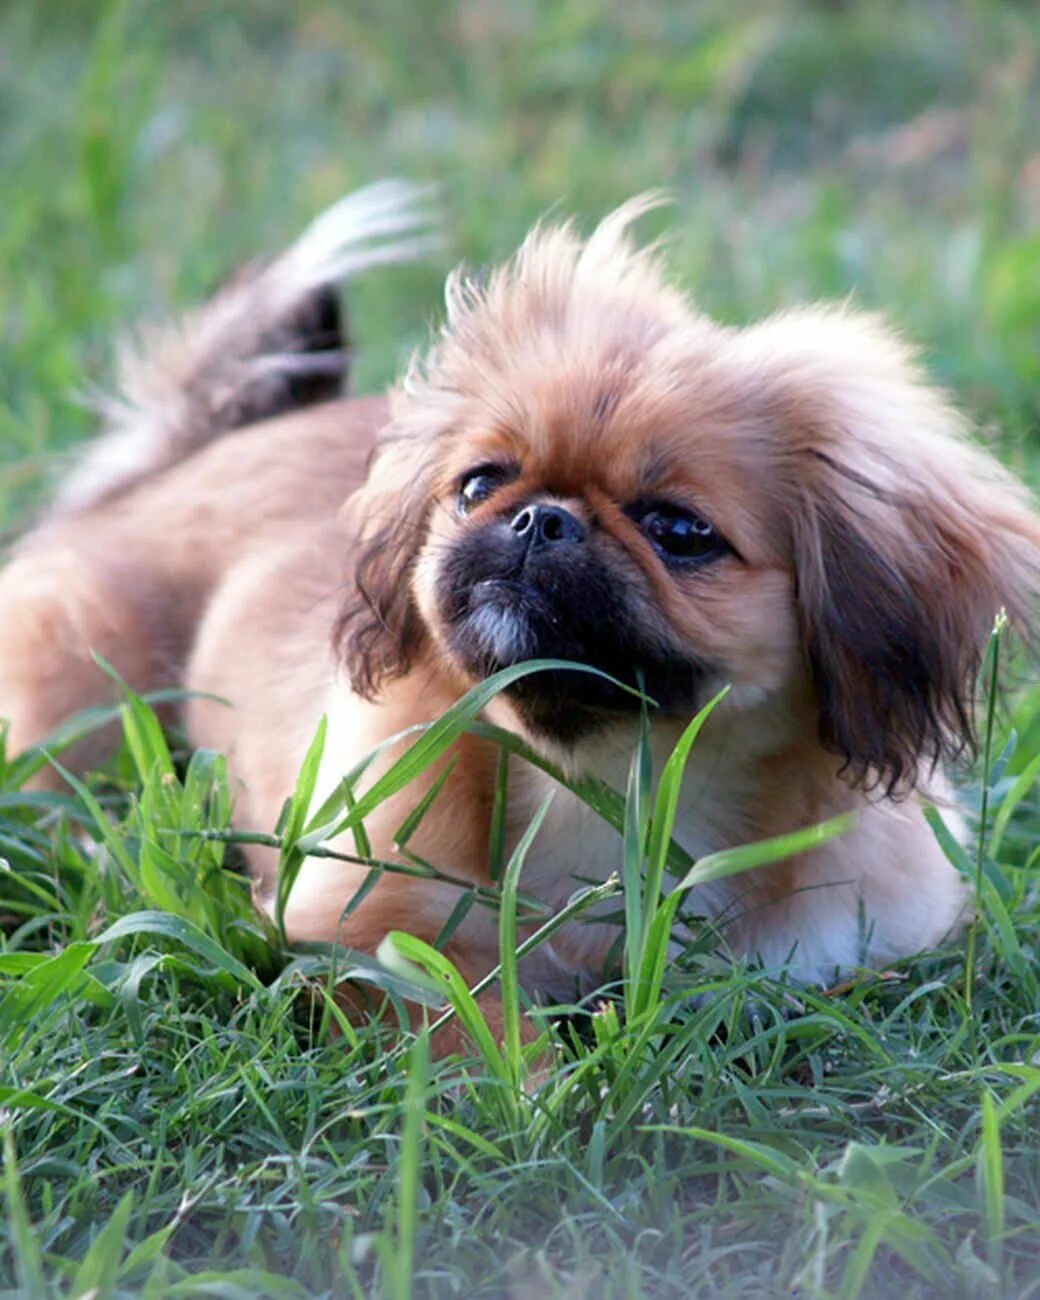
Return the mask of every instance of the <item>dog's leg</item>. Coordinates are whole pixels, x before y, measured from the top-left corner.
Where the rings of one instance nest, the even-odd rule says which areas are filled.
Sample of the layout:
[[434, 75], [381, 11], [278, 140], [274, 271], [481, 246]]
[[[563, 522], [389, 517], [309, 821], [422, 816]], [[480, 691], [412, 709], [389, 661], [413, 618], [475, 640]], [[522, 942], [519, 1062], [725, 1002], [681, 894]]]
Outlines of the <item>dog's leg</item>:
[[[169, 637], [155, 636], [163, 599], [134, 560], [112, 557], [78, 544], [74, 534], [26, 546], [0, 574], [0, 716], [9, 722], [8, 753], [17, 754], [43, 741], [72, 716], [90, 707], [115, 702], [117, 687], [93, 656], [104, 657], [133, 689], [144, 692], [166, 684], [169, 673]], [[115, 728], [111, 724], [88, 733], [63, 753], [61, 762], [81, 772], [103, 760], [114, 744]], [[36, 784], [55, 784], [56, 774], [43, 772]]]

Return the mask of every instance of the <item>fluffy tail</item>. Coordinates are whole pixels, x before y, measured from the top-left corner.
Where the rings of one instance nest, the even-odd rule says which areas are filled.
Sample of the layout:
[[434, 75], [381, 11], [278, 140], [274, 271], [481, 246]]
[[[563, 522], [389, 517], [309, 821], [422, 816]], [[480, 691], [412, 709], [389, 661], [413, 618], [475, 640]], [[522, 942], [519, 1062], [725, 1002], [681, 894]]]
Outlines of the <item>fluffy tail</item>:
[[348, 195], [318, 217], [295, 244], [273, 262], [248, 266], [203, 307], [175, 325], [144, 333], [137, 345], [122, 348], [118, 362], [118, 395], [98, 402], [106, 426], [62, 484], [50, 512], [52, 517], [81, 512], [168, 468], [221, 435], [245, 424], [331, 397], [341, 392], [349, 367], [335, 284], [373, 266], [409, 260], [431, 248], [430, 220], [421, 203], [429, 193], [401, 181], [384, 181]]

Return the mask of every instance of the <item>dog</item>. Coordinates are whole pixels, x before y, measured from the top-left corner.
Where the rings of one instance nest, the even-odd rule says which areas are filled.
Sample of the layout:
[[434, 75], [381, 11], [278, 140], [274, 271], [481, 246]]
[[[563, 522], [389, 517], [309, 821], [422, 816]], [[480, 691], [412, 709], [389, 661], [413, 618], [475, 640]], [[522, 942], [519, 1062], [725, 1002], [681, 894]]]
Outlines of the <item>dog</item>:
[[[567, 772], [623, 787], [646, 707], [651, 749], [660, 764], [697, 710], [728, 685], [692, 748], [674, 834], [693, 858], [853, 813], [849, 832], [798, 856], [694, 890], [696, 910], [716, 920], [729, 951], [811, 983], [937, 945], [965, 913], [967, 889], [926, 824], [922, 803], [939, 803], [959, 834], [946, 767], [973, 742], [973, 683], [998, 610], [1029, 637], [1040, 579], [1040, 524], [1023, 487], [969, 439], [965, 421], [924, 378], [912, 351], [879, 319], [842, 307], [806, 306], [740, 329], [709, 320], [669, 280], [656, 249], [637, 246], [629, 228], [656, 200], [629, 200], [583, 240], [569, 222], [536, 226], [512, 258], [481, 278], [457, 271], [447, 280], [445, 324], [390, 396], [339, 397], [346, 362], [331, 285], [347, 273], [412, 254], [420, 237], [414, 195], [387, 183], [341, 203], [281, 259], [243, 274], [194, 317], [124, 357], [121, 401], [108, 411], [109, 424], [0, 576], [0, 703], [15, 751], [38, 745], [68, 714], [111, 698], [99, 653], [139, 692], [179, 686], [190, 692], [183, 719], [191, 744], [228, 754], [240, 828], [272, 829], [323, 714], [329, 722], [314, 807], [363, 756], [384, 745], [368, 783], [408, 742], [391, 738], [434, 719], [490, 673], [535, 658], [566, 660], [600, 671], [536, 671], [496, 695], [486, 715]], [[366, 866], [314, 856], [305, 861], [284, 911], [288, 937], [374, 952], [393, 928], [435, 942], [459, 899], [450, 882], [387, 873], [358, 901]], [[375, 857], [393, 860], [397, 828], [438, 779], [444, 782], [409, 846], [452, 877], [491, 889], [487, 847], [499, 752], [485, 737], [464, 734], [443, 763], [377, 808], [365, 824]], [[521, 887], [551, 907], [620, 866], [620, 836], [569, 790], [559, 788], [525, 862]], [[618, 931], [602, 921], [566, 925], [521, 966], [533, 994], [600, 971]], [[481, 979], [498, 961], [497, 920], [473, 907], [445, 947], [467, 980]], [[515, 843], [553, 782], [538, 767], [515, 759], [509, 774], [507, 839]], [[276, 851], [256, 845], [248, 853], [262, 905], [274, 906]], [[79, 770], [98, 762], [109, 737], [100, 732], [69, 751]]]

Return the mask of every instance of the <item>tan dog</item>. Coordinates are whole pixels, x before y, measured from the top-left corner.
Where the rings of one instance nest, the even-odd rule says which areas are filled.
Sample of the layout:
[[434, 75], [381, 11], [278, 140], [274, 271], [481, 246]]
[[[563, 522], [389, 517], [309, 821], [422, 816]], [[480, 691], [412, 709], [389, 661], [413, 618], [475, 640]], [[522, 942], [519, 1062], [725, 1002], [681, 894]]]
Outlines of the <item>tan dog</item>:
[[[724, 328], [700, 314], [664, 278], [656, 256], [632, 247], [625, 229], [651, 202], [637, 199], [612, 215], [583, 243], [567, 225], [534, 230], [515, 257], [483, 282], [451, 277], [443, 332], [390, 399], [328, 400], [340, 363], [326, 348], [336, 323], [324, 285], [354, 264], [359, 240], [407, 228], [397, 191], [381, 189], [325, 218], [325, 235], [248, 278], [132, 363], [123, 410], [5, 570], [0, 591], [0, 712], [11, 716], [14, 747], [32, 746], [68, 714], [107, 696], [90, 650], [104, 654], [138, 691], [179, 683], [233, 702], [193, 701], [185, 718], [192, 742], [229, 753], [240, 827], [271, 829], [322, 714], [330, 721], [319, 799], [370, 749], [408, 726], [434, 718], [488, 672], [535, 656], [577, 660], [644, 688], [657, 703], [651, 738], [660, 759], [696, 710], [727, 682], [733, 686], [692, 752], [676, 834], [694, 856], [856, 812], [853, 831], [805, 856], [701, 888], [699, 907], [722, 922], [731, 949], [811, 981], [935, 945], [957, 921], [965, 893], [923, 819], [918, 796], [945, 797], [941, 762], [971, 741], [974, 675], [999, 608], [1028, 630], [1040, 575], [1040, 526], [1020, 486], [966, 439], [961, 419], [922, 378], [907, 348], [875, 319], [825, 307], [789, 312], [747, 329]], [[634, 699], [598, 676], [560, 672], [531, 676], [496, 700], [488, 714], [555, 761], [623, 787], [639, 714]], [[341, 924], [366, 868], [309, 859], [287, 907], [289, 935], [373, 950], [391, 927], [434, 940], [458, 899], [451, 885], [388, 875]], [[451, 875], [484, 884], [495, 752], [469, 737], [413, 846]], [[619, 867], [619, 838], [578, 800], [560, 790], [528, 859], [521, 886], [552, 904]], [[525, 970], [532, 990], [599, 968], [615, 930], [576, 924], [537, 953]], [[475, 908], [452, 939], [451, 954], [471, 979], [497, 961], [494, 916]], [[510, 783], [511, 836], [523, 830], [549, 779], [518, 762]], [[368, 821], [375, 854], [393, 857], [393, 831], [433, 778], [431, 774]], [[252, 863], [265, 899], [272, 893], [273, 860], [259, 848]], [[375, 244], [371, 261], [402, 251]]]

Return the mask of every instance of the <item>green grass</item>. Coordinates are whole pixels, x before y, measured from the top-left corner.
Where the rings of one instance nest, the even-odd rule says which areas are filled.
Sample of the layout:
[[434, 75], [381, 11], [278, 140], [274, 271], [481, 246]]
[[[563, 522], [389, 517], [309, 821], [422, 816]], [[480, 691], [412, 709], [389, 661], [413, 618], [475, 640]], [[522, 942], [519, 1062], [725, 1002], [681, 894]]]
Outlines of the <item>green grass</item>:
[[[670, 771], [650, 775], [637, 755], [627, 800], [593, 788], [583, 792], [625, 829], [625, 979], [549, 1027], [564, 1061], [539, 1088], [524, 1082], [538, 1064], [510, 1032], [467, 1068], [429, 1062], [424, 1039], [344, 1023], [327, 992], [337, 975], [323, 952], [292, 952], [251, 910], [247, 884], [235, 871], [223, 766], [213, 755], [174, 764], [146, 707], [127, 707], [125, 752], [111, 773], [59, 798], [25, 793], [26, 762], [0, 765], [0, 1128], [2, 1135], [0, 1293], [15, 1296], [761, 1297], [1024, 1297], [1040, 1293], [1040, 968], [1037, 964], [1040, 692], [1025, 690], [990, 728], [989, 761], [964, 789], [985, 824], [976, 849], [949, 848], [979, 891], [976, 928], [956, 944], [829, 997], [726, 964], [700, 936], [675, 963], [660, 961], [669, 907], [656, 896], [668, 848]], [[238, 258], [279, 246], [341, 191], [388, 173], [439, 182], [449, 245], [442, 264], [376, 274], [351, 291], [361, 389], [385, 384], [436, 317], [445, 266], [501, 257], [549, 207], [590, 220], [638, 189], [665, 186], [677, 201], [646, 224], [666, 236], [676, 273], [710, 311], [735, 322], [808, 298], [853, 298], [885, 312], [914, 338], [1004, 456], [1035, 483], [1040, 363], [1040, 49], [1030, 3], [809, 4], [666, 0], [647, 5], [487, 0], [440, 7], [411, 0], [185, 5], [24, 2], [0, 10], [0, 313], [0, 524], [16, 524], [91, 420], [72, 395], [106, 379], [116, 329], [205, 294]], [[386, 971], [357, 970], [395, 993], [447, 990], [479, 1038], [479, 1017], [436, 956], [398, 937]], [[285, 875], [351, 811], [344, 791], [325, 810], [325, 830], [305, 827], [306, 775], [281, 831]], [[524, 897], [521, 862], [502, 862], [503, 991], [518, 1006], [511, 940]], [[420, 739], [414, 771], [467, 719], [466, 707]]]

